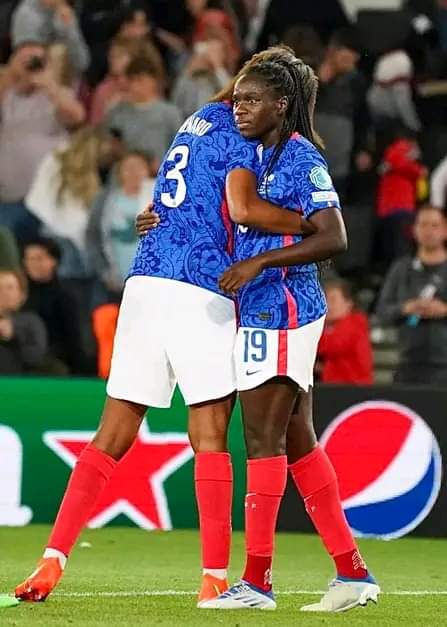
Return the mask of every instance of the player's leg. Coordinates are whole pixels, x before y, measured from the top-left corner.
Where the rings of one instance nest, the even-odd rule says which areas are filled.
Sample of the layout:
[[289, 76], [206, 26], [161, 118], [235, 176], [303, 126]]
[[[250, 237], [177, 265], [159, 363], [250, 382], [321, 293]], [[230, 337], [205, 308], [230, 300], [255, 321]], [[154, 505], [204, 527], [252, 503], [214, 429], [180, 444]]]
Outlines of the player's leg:
[[31, 576], [16, 588], [15, 593], [19, 599], [33, 601], [43, 601], [58, 583], [63, 573], [67, 559], [82, 530], [86, 524], [99, 497], [111, 476], [118, 462], [128, 450], [134, 441], [147, 407], [122, 400], [107, 398], [99, 429], [92, 441], [81, 453], [69, 480], [58, 514], [41, 561]]
[[233, 485], [231, 460], [227, 447], [227, 432], [233, 404], [236, 384], [233, 360], [233, 351], [236, 334], [235, 310], [233, 302], [209, 291], [186, 284], [173, 285], [172, 301], [178, 314], [178, 322], [173, 325], [169, 340], [168, 355], [186, 403], [189, 407], [189, 437], [195, 453], [195, 482], [197, 503], [199, 512], [203, 576], [198, 606], [227, 588], [227, 570], [229, 562], [231, 535], [231, 512]]
[[121, 307], [115, 340], [111, 371], [107, 387], [108, 396], [99, 428], [91, 444], [83, 450], [73, 471], [43, 558], [37, 570], [22, 584], [16, 589], [16, 595], [25, 600], [44, 600], [54, 587], [62, 574], [66, 559], [83, 527], [87, 522], [94, 505], [120, 459], [128, 450], [135, 439], [147, 406], [169, 407], [174, 385], [174, 379], [166, 356], [163, 337], [166, 296], [166, 281], [153, 281], [146, 277], [134, 277], [127, 282]]
[[247, 491], [245, 503], [246, 563], [245, 569], [241, 582], [215, 600], [208, 603], [206, 607], [214, 609], [275, 609], [276, 605], [272, 592], [272, 565], [274, 546], [274, 536], [280, 503], [285, 489], [287, 476], [286, 436], [288, 422], [297, 398], [298, 386], [286, 377], [276, 377], [254, 389], [245, 391], [240, 393], [248, 458], [247, 467]]
[[188, 431], [191, 444], [195, 454], [195, 490], [199, 516], [202, 559], [202, 583], [198, 603], [199, 607], [206, 601], [228, 589], [227, 572], [230, 557], [231, 537], [231, 523], [233, 480], [231, 457], [227, 449], [228, 427], [235, 400], [235, 393], [219, 400], [192, 405], [189, 409], [189, 420]]
[[358, 549], [342, 508], [337, 479], [334, 469], [326, 453], [318, 444], [314, 429], [312, 415], [312, 388], [307, 392], [301, 392], [289, 423], [287, 434], [287, 454], [290, 472], [299, 493], [304, 501], [306, 509], [328, 553], [334, 561], [337, 574], [335, 582], [319, 603], [303, 607], [303, 611], [342, 611], [360, 604], [366, 604], [368, 600], [376, 600], [379, 590], [374, 580], [370, 575]]

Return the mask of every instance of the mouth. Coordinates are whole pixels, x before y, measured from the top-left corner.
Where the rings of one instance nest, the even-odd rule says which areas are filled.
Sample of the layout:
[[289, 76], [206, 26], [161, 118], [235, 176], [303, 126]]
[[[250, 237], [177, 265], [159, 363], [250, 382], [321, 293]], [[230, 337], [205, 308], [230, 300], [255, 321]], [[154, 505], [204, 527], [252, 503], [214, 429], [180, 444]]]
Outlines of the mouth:
[[252, 125], [250, 121], [246, 120], [236, 120], [236, 124], [238, 128], [239, 131], [247, 131], [252, 128]]

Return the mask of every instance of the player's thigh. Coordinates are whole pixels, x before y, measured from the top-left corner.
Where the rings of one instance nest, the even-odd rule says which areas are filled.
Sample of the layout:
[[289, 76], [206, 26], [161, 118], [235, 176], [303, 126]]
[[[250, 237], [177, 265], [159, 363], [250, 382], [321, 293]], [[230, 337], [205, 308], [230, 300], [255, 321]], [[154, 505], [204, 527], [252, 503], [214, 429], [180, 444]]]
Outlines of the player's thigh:
[[110, 397], [152, 407], [169, 407], [175, 385], [175, 378], [168, 360], [166, 349], [166, 336], [169, 331], [168, 300], [169, 281], [147, 277], [132, 277], [127, 281], [120, 310], [114, 345], [110, 376], [107, 385], [107, 392]]
[[236, 321], [234, 304], [230, 300], [206, 290], [186, 284], [180, 284], [172, 296], [173, 318], [172, 330], [168, 343], [168, 356], [186, 404], [190, 406], [216, 399], [224, 398], [233, 392], [236, 386], [233, 358], [233, 353], [236, 335]]

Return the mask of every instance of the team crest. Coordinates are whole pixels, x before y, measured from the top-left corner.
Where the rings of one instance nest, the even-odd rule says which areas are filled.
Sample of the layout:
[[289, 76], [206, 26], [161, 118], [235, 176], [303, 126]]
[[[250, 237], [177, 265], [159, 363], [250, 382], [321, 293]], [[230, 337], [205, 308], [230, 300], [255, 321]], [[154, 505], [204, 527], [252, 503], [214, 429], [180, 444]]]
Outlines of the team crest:
[[332, 189], [333, 183], [332, 185], [332, 180], [329, 174], [325, 168], [321, 166], [317, 166], [312, 169], [310, 173], [310, 178], [313, 184], [319, 189], [324, 190], [328, 190]]

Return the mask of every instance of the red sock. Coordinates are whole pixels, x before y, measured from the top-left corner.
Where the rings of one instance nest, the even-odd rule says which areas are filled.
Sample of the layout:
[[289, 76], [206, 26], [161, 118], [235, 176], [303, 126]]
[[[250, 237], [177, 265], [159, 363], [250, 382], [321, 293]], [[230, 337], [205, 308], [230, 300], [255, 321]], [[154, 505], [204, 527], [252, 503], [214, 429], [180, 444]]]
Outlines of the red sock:
[[289, 469], [299, 492], [304, 500], [306, 509], [329, 554], [334, 560], [338, 575], [349, 578], [363, 578], [367, 576], [368, 572], [359, 552], [343, 511], [340, 498], [336, 473], [325, 451], [319, 445], [310, 453], [290, 466]]
[[248, 460], [247, 467], [247, 493], [245, 501], [245, 520], [247, 560], [244, 574], [242, 579], [265, 591], [270, 591], [272, 587], [271, 579], [272, 559], [274, 547], [274, 538], [279, 507], [284, 493], [287, 479], [287, 456], [278, 456], [277, 457]]
[[231, 523], [233, 480], [231, 458], [230, 453], [218, 452], [205, 452], [196, 454], [195, 459], [195, 478], [196, 496], [199, 513], [202, 551], [202, 566], [206, 569], [228, 569], [231, 541]]
[[74, 545], [81, 531], [87, 522], [97, 500], [115, 468], [117, 463], [114, 459], [90, 444], [81, 453], [72, 473], [52, 531], [46, 547], [58, 550], [68, 556]]

